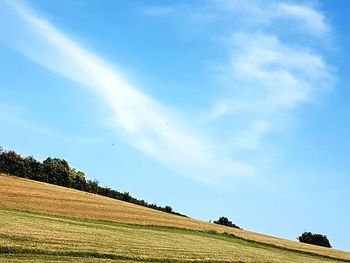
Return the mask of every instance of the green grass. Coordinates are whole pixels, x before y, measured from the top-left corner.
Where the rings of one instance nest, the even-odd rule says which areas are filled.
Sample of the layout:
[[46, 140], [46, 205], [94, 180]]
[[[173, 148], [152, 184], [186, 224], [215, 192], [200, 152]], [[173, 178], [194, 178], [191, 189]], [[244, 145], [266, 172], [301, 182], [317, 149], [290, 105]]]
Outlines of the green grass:
[[105, 221], [80, 219], [13, 210], [0, 209], [0, 262], [144, 262], [174, 262], [178, 263], [187, 262], [273, 262], [298, 262], [343, 262], [334, 259], [282, 249], [261, 243], [249, 241], [229, 235], [212, 232], [189, 230], [174, 228], [145, 226], [117, 223]]

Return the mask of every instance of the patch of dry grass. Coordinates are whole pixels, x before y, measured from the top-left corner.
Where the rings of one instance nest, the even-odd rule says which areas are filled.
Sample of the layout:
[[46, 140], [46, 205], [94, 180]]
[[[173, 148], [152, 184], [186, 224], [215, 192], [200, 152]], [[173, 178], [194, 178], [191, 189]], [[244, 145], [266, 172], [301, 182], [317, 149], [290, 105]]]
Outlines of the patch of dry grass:
[[[342, 251], [309, 245], [242, 230], [226, 227], [197, 220], [173, 215], [128, 203], [100, 196], [61, 187], [10, 176], [0, 175], [0, 208], [5, 209], [17, 209], [21, 210], [46, 213], [52, 215], [56, 215], [99, 220], [105, 220], [113, 222], [119, 222], [131, 224], [162, 226], [199, 230], [214, 230], [218, 232], [227, 232], [243, 238], [260, 242], [271, 244], [290, 249], [304, 251], [341, 259], [346, 259], [350, 260], [350, 253]], [[207, 245], [209, 249], [213, 244], [204, 244], [199, 240], [195, 239], [185, 243], [181, 240], [182, 244], [186, 244], [188, 248], [194, 248], [196, 244]], [[159, 237], [162, 242], [168, 241], [168, 236], [163, 237]], [[174, 237], [171, 242], [180, 242]], [[59, 232], [64, 235], [65, 230], [60, 229]], [[103, 242], [109, 236], [104, 236]], [[148, 244], [146, 239], [144, 244]], [[172, 251], [175, 248], [171, 246]]]

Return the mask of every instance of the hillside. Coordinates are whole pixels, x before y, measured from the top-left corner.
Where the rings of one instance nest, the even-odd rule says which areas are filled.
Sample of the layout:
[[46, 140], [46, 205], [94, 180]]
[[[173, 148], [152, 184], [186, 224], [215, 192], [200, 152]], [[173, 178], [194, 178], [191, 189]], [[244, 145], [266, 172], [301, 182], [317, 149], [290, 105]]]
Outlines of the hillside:
[[[350, 253], [342, 251], [309, 245], [236, 229], [208, 223], [193, 219], [181, 217], [125, 202], [67, 188], [10, 176], [0, 175], [0, 247], [1, 251], [0, 262], [19, 262], [22, 258], [26, 262], [32, 258], [36, 262], [47, 262], [51, 260], [67, 262], [102, 262], [101, 259], [123, 262], [142, 261], [155, 262], [159, 261], [174, 262], [184, 262], [190, 260], [196, 260], [203, 262], [339, 262], [326, 257], [338, 258], [350, 263]], [[235, 235], [223, 235], [224, 232]]]

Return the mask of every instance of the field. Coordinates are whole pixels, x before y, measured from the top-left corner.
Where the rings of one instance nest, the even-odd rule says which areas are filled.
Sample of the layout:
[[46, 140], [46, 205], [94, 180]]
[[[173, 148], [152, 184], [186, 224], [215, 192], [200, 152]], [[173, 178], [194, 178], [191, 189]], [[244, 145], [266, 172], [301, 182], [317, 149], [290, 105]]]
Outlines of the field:
[[18, 178], [0, 175], [0, 262], [180, 262], [345, 262], [350, 262], [350, 253], [341, 251], [308, 245], [217, 225], [164, 213], [124, 202], [60, 187]]

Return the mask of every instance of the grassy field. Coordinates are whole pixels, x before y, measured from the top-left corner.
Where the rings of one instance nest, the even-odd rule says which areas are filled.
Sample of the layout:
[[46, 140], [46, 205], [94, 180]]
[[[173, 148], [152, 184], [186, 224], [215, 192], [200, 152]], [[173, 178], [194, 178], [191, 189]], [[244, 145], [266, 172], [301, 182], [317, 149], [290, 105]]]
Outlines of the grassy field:
[[215, 233], [164, 227], [156, 227], [126, 224], [95, 220], [86, 220], [19, 211], [7, 210], [0, 210], [0, 251], [30, 257], [45, 257], [47, 262], [49, 256], [68, 257], [82, 260], [91, 257], [98, 259], [111, 259], [128, 261], [177, 262], [199, 261], [204, 262], [314, 262], [338, 262], [333, 260], [311, 255], [302, 254], [248, 241], [233, 237], [229, 237]]
[[342, 262], [328, 257], [338, 258], [350, 263], [350, 253], [336, 250], [313, 246], [207, 223], [192, 219], [184, 218], [119, 201], [60, 187], [18, 178], [0, 175], [0, 262], [141, 262], [274, 262]]

